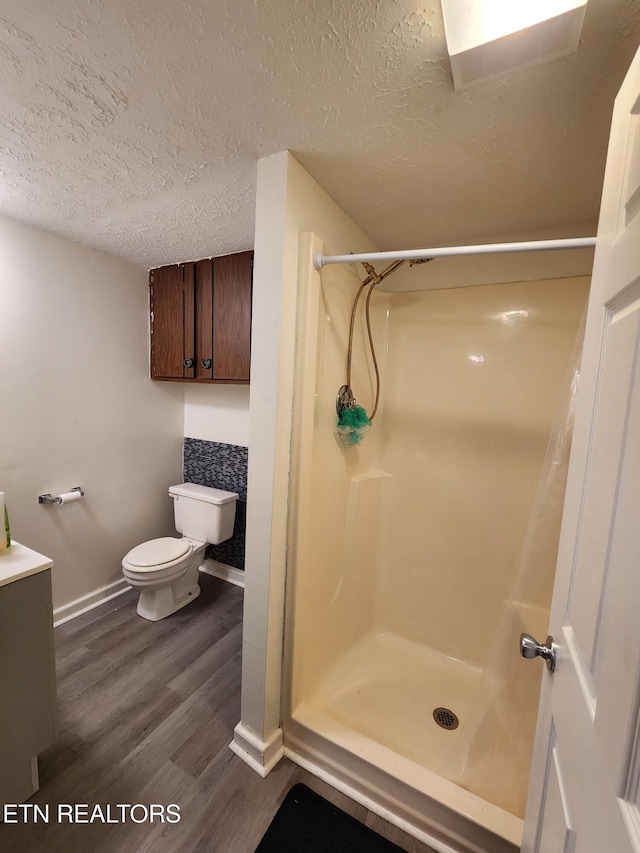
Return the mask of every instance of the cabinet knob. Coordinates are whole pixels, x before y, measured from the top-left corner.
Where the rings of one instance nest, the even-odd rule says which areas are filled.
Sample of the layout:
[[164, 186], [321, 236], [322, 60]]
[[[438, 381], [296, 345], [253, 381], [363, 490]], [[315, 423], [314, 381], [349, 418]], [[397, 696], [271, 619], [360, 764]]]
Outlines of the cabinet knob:
[[193, 358], [185, 358], [183, 362], [184, 367], [187, 368], [192, 368], [194, 363], [194, 362]]
[[202, 359], [202, 368], [205, 369], [210, 369], [212, 366], [212, 359], [208, 358], [204, 358], [206, 359]]

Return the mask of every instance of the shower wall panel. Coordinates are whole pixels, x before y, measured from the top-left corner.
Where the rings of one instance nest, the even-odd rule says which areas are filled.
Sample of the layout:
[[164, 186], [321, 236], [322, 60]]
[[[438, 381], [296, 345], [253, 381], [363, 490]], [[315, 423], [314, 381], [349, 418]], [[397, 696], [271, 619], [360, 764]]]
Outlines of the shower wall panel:
[[[293, 659], [292, 706], [314, 694], [326, 669], [373, 626], [376, 578], [381, 551], [379, 538], [382, 495], [389, 478], [381, 467], [381, 431], [374, 428], [360, 446], [345, 449], [337, 442], [335, 398], [339, 387], [345, 383], [348, 333], [352, 302], [360, 281], [344, 267], [332, 267], [322, 272], [320, 290], [311, 296], [317, 303], [310, 309], [317, 327], [317, 352], [308, 353], [316, 367], [314, 386], [299, 389], [297, 406], [312, 408], [313, 430], [301, 435], [304, 476], [297, 499], [298, 518], [295, 545], [295, 572], [290, 577], [294, 601]], [[371, 412], [375, 383], [371, 361], [365, 347], [366, 330], [359, 317], [354, 338], [352, 387], [358, 402]], [[372, 314], [381, 371], [384, 375], [388, 295], [376, 293], [372, 299]], [[300, 331], [298, 338], [299, 358], [304, 357], [300, 350], [315, 344]]]
[[390, 546], [386, 564], [380, 565], [376, 589], [376, 626], [480, 667], [484, 665], [506, 600], [513, 585], [545, 450], [588, 289], [588, 277], [493, 285], [455, 290], [393, 294], [391, 300], [384, 403], [379, 425], [383, 466], [391, 475], [387, 509]]

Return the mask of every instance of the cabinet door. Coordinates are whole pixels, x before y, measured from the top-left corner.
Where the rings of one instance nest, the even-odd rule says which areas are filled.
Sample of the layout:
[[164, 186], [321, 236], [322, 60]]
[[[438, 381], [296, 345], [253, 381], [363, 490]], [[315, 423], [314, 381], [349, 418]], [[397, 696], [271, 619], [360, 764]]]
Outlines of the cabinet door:
[[195, 374], [194, 281], [194, 263], [163, 267], [150, 272], [151, 312], [151, 374], [154, 379], [172, 379], [193, 378]]
[[0, 804], [25, 802], [37, 789], [37, 780], [32, 775], [32, 759], [54, 742], [56, 731], [56, 683], [54, 641], [52, 620], [51, 571], [48, 569], [0, 587], [0, 754]]
[[248, 381], [250, 370], [251, 306], [252, 269], [253, 252], [245, 252], [213, 259], [213, 380], [240, 381]]
[[195, 267], [195, 306], [196, 328], [196, 378], [203, 380], [213, 380], [214, 376], [213, 363], [214, 352], [213, 337], [213, 263], [210, 258], [196, 262]]

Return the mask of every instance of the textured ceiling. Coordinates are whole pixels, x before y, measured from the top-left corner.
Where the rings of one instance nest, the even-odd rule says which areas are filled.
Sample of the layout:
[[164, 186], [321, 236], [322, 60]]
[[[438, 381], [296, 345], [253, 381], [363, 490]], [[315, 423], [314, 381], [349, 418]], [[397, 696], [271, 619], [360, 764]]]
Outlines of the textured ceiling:
[[253, 244], [256, 159], [288, 148], [382, 249], [479, 241], [511, 233], [530, 234], [582, 223], [587, 234], [596, 220], [613, 98], [640, 40], [640, 0], [589, 0], [581, 45], [574, 55], [460, 92], [453, 91], [438, 0], [47, 0], [3, 0], [0, 15], [0, 213], [149, 266], [245, 249]]

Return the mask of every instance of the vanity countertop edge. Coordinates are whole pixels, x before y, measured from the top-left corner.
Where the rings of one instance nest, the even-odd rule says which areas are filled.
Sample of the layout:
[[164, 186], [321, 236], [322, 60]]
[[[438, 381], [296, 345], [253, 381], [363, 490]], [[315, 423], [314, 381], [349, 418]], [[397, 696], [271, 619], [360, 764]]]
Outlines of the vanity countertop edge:
[[49, 558], [13, 540], [11, 545], [7, 550], [0, 551], [0, 587], [46, 570], [52, 568], [54, 562]]

